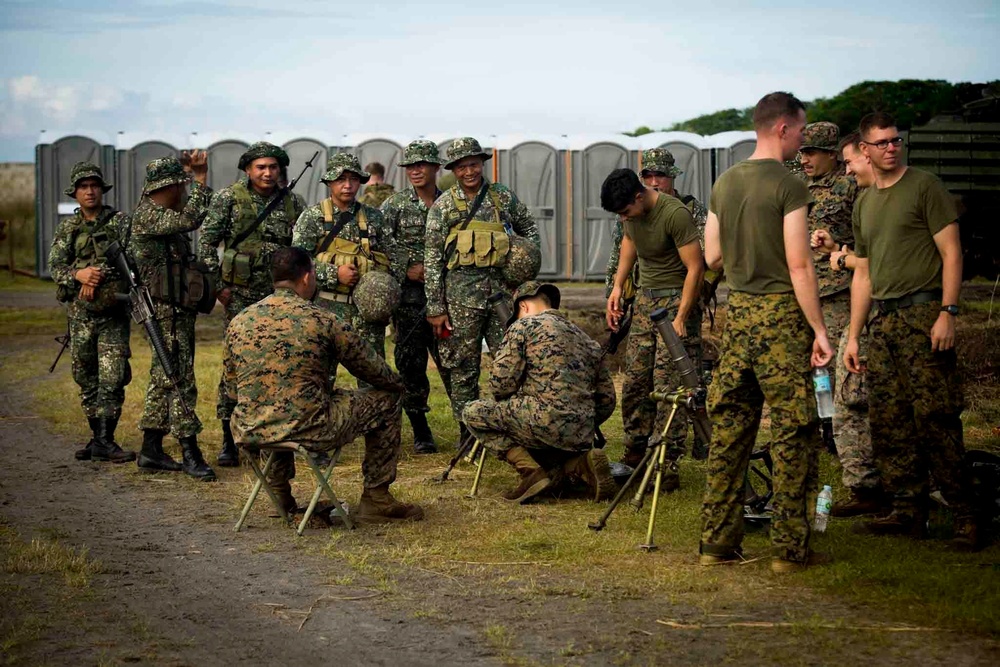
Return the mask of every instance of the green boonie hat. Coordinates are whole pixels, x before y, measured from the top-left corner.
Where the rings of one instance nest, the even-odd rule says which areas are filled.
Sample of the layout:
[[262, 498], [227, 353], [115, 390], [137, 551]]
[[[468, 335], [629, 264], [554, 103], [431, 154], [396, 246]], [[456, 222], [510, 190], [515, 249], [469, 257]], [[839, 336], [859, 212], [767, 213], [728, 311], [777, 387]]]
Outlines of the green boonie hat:
[[105, 181], [102, 171], [100, 167], [92, 163], [83, 161], [77, 163], [71, 168], [70, 179], [70, 186], [64, 190], [64, 194], [70, 197], [74, 197], [77, 184], [82, 180], [89, 178], [96, 178], [100, 180], [102, 185], [102, 189], [105, 193], [112, 189], [113, 185]]
[[671, 152], [665, 148], [654, 148], [643, 151], [641, 158], [642, 171], [648, 171], [662, 173], [669, 177], [674, 178], [683, 173], [675, 164], [675, 159]]
[[370, 178], [370, 174], [362, 169], [359, 159], [354, 154], [345, 152], [334, 155], [327, 161], [326, 171], [320, 180], [325, 183], [334, 181], [340, 177], [345, 171], [357, 174], [360, 178], [362, 184], [367, 183]]
[[513, 314], [506, 324], [508, 328], [517, 318], [517, 310], [518, 302], [522, 299], [535, 296], [541, 292], [547, 296], [553, 308], [558, 309], [561, 299], [561, 295], [559, 290], [554, 284], [533, 280], [524, 283], [517, 288], [514, 293], [512, 306]]
[[398, 164], [403, 167], [409, 166], [423, 162], [439, 165], [443, 162], [440, 157], [437, 145], [433, 142], [425, 140], [415, 140], [404, 148], [403, 158]]
[[280, 166], [285, 167], [289, 166], [290, 161], [288, 155], [285, 150], [278, 146], [267, 142], [256, 142], [248, 147], [248, 148], [241, 156], [238, 163], [238, 169], [245, 170], [254, 160], [262, 158], [276, 158]]
[[448, 147], [446, 152], [447, 160], [446, 169], [451, 170], [456, 163], [465, 158], [473, 156], [481, 156], [485, 161], [491, 159], [492, 154], [485, 152], [478, 141], [474, 138], [470, 137], [464, 137], [455, 140]]
[[804, 131], [801, 149], [816, 149], [836, 152], [839, 141], [839, 129], [837, 125], [831, 122], [821, 121], [808, 124]]
[[173, 157], [153, 159], [146, 167], [146, 176], [143, 193], [147, 194], [165, 187], [176, 184], [186, 183], [191, 180], [189, 176], [178, 159]]

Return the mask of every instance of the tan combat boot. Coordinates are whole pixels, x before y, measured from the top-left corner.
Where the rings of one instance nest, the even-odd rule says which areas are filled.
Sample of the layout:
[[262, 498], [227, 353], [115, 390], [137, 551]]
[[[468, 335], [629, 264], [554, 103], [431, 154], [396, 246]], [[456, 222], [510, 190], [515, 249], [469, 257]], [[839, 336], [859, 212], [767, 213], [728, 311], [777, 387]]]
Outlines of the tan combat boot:
[[521, 476], [520, 484], [515, 488], [501, 495], [504, 499], [522, 504], [527, 502], [551, 486], [552, 481], [545, 470], [535, 461], [526, 448], [517, 446], [506, 452], [506, 459], [517, 471]]
[[563, 471], [573, 479], [581, 480], [589, 486], [595, 502], [613, 497], [618, 491], [618, 486], [611, 474], [609, 461], [604, 451], [596, 448], [585, 453], [567, 460], [563, 467]]
[[424, 513], [421, 507], [415, 504], [403, 503], [394, 498], [389, 491], [389, 482], [376, 487], [365, 488], [361, 497], [356, 517], [359, 523], [368, 524], [380, 524], [401, 521], [418, 521], [424, 519]]
[[820, 566], [829, 564], [833, 562], [833, 558], [827, 554], [818, 552], [810, 552], [808, 557], [805, 562], [794, 561], [776, 557], [772, 560], [771, 567], [773, 573], [778, 574], [788, 574], [800, 572], [812, 567]]

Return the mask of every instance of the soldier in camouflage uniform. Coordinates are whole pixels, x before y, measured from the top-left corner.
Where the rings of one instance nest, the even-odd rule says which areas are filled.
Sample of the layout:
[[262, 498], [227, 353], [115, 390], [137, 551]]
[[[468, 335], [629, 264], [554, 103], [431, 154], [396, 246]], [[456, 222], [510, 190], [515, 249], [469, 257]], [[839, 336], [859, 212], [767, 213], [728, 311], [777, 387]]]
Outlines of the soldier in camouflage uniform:
[[[491, 157], [474, 138], [466, 137], [454, 141], [447, 150], [447, 168], [455, 174], [458, 182], [442, 194], [427, 213], [424, 266], [427, 303], [426, 316], [439, 342], [441, 361], [450, 378], [453, 415], [460, 424], [465, 405], [478, 397], [482, 343], [484, 338], [491, 351], [496, 350], [503, 335], [503, 326], [487, 303], [487, 297], [498, 291], [508, 292], [517, 285], [506, 285], [500, 270], [506, 261], [511, 235], [521, 236], [538, 245], [540, 241], [537, 227], [527, 208], [508, 187], [488, 182], [482, 175], [484, 162]], [[462, 438], [467, 437], [467, 430], [462, 423]], [[474, 212], [477, 201], [482, 203]]]
[[382, 215], [395, 238], [399, 258], [403, 263], [398, 270], [406, 273], [402, 285], [401, 302], [393, 317], [393, 326], [396, 337], [394, 356], [395, 365], [407, 387], [403, 407], [413, 427], [415, 453], [436, 453], [437, 447], [426, 419], [430, 386], [427, 376], [428, 354], [433, 358], [447, 391], [448, 385], [447, 375], [442, 367], [435, 338], [426, 317], [426, 296], [424, 290], [424, 252], [427, 212], [442, 192], [436, 188], [436, 177], [441, 161], [436, 144], [425, 140], [417, 140], [406, 146], [400, 166], [405, 168], [411, 186], [389, 197], [381, 206]]
[[926, 536], [929, 476], [933, 477], [954, 518], [953, 547], [965, 550], [982, 548], [963, 470], [964, 446], [961, 413], [964, 407], [963, 388], [954, 343], [962, 276], [962, 251], [954, 199], [936, 175], [904, 165], [899, 155], [903, 142], [891, 115], [875, 112], [860, 120], [861, 149], [874, 168], [875, 184], [858, 196], [853, 215], [856, 249], [851, 320], [845, 362], [851, 373], [862, 370], [859, 358], [859, 336], [867, 322], [870, 339], [867, 367], [871, 405], [870, 420], [873, 444], [885, 487], [893, 496], [891, 513], [864, 526], [874, 534], [899, 534], [918, 538]]
[[[680, 377], [666, 345], [657, 341], [658, 333], [650, 318], [652, 312], [660, 308], [668, 309], [675, 329], [697, 369], [701, 362], [701, 320], [700, 293], [704, 270], [701, 237], [688, 208], [677, 198], [644, 186], [632, 171], [618, 168], [609, 175], [601, 188], [601, 207], [622, 217], [624, 236], [621, 247], [621, 263], [607, 305], [606, 319], [609, 327], [616, 331], [624, 312], [622, 295], [637, 259], [640, 266], [641, 283], [637, 290], [632, 327], [629, 334], [625, 365], [626, 377], [622, 393], [622, 411], [625, 436], [625, 465], [636, 466], [641, 461], [651, 437], [654, 445], [659, 441], [670, 408], [664, 403], [658, 404], [648, 397], [654, 389], [665, 394], [680, 386]], [[683, 453], [688, 421], [682, 418], [672, 422], [669, 430], [668, 465], [665, 475], [665, 490], [670, 491], [679, 488], [678, 460]]]
[[[311, 301], [317, 287], [316, 273], [308, 252], [298, 248], [281, 248], [271, 255], [271, 269], [274, 279], [274, 293], [236, 315], [227, 330], [223, 375], [230, 394], [238, 399], [232, 418], [235, 438], [243, 446], [295, 442], [320, 453], [365, 437], [363, 468], [364, 488], [357, 512], [358, 521], [372, 523], [422, 519], [422, 508], [397, 501], [388, 490], [395, 478], [400, 446], [402, 380], [351, 327]], [[276, 454], [268, 481], [288, 512], [297, 507], [289, 485], [295, 471], [293, 455], [288, 451]], [[355, 391], [334, 388], [338, 362], [371, 387]]]
[[707, 400], [714, 433], [709, 451], [706, 492], [702, 510], [701, 565], [738, 562], [741, 553], [745, 472], [756, 440], [765, 400], [770, 407], [774, 493], [771, 538], [775, 551], [772, 569], [775, 573], [793, 572], [824, 560], [810, 551], [807, 505], [818, 474], [818, 421], [809, 367], [827, 364], [833, 356], [823, 319], [809, 245], [807, 210], [810, 197], [807, 187], [781, 164], [797, 152], [806, 120], [803, 103], [787, 93], [772, 93], [759, 100], [753, 116], [758, 143], [752, 156], [723, 173], [713, 188], [706, 230], [706, 261], [713, 270], [723, 266], [731, 289], [719, 360]]
[[[250, 146], [239, 159], [238, 168], [245, 172], [246, 177], [214, 193], [199, 239], [201, 259], [216, 276], [219, 287], [218, 298], [223, 305], [225, 326], [243, 309], [271, 293], [270, 256], [273, 250], [291, 245], [293, 225], [304, 210], [290, 193], [286, 193], [263, 221], [254, 226], [255, 220], [279, 190], [281, 171], [289, 165], [288, 155], [282, 148], [266, 142], [259, 142]], [[220, 377], [216, 415], [222, 422], [223, 442], [218, 464], [225, 467], [237, 466], [239, 461], [230, 426], [230, 417], [236, 401], [225, 394], [224, 383]], [[218, 252], [219, 243], [224, 244], [221, 262]]]
[[392, 232], [379, 210], [358, 202], [356, 197], [359, 186], [369, 180], [369, 173], [361, 169], [358, 158], [349, 153], [341, 153], [329, 158], [322, 180], [330, 189], [331, 197], [307, 209], [300, 216], [294, 227], [292, 245], [313, 253], [319, 286], [318, 303], [330, 311], [341, 321], [349, 324], [384, 357], [385, 324], [370, 324], [361, 318], [353, 301], [353, 290], [361, 276], [370, 271], [388, 271], [400, 283], [405, 275], [404, 262], [400, 261]]
[[115, 293], [127, 291], [115, 270], [106, 264], [104, 252], [112, 242], [121, 239], [125, 216], [102, 203], [103, 194], [113, 187], [105, 181], [100, 167], [86, 161], [73, 165], [65, 194], [76, 199], [79, 205], [73, 216], [60, 222], [54, 237], [49, 257], [51, 276], [58, 287], [57, 298], [68, 305], [68, 316], [73, 378], [80, 387], [82, 406], [93, 436], [86, 446], [75, 453], [76, 459], [121, 462], [135, 460], [135, 452], [123, 451], [113, 440], [124, 399], [125, 387], [131, 380], [129, 336], [130, 322], [128, 307], [117, 301]]
[[380, 162], [372, 162], [365, 166], [364, 170], [370, 174], [370, 179], [358, 201], [374, 208], [380, 208], [384, 201], [390, 197], [395, 193], [394, 187], [390, 184], [384, 182], [385, 174], [385, 168]]
[[[184, 166], [175, 158], [160, 158], [148, 163], [142, 199], [130, 217], [131, 233], [127, 248], [135, 258], [141, 283], [150, 289], [155, 317], [162, 329], [167, 350], [179, 379], [179, 393], [191, 411], [189, 415], [182, 410], [180, 398], [166, 375], [157, 355], [152, 354], [150, 376], [139, 426], [145, 436], [137, 464], [144, 471], [183, 471], [197, 479], [211, 481], [216, 479], [214, 472], [204, 461], [196, 439], [203, 426], [194, 411], [197, 401], [197, 385], [194, 371], [195, 325], [199, 296], [189, 289], [195, 281], [204, 281], [193, 253], [188, 233], [201, 227], [213, 192], [206, 186], [208, 166], [205, 152], [193, 151], [188, 166], [196, 181], [185, 204], [184, 197], [187, 183], [191, 180]], [[179, 440], [183, 453], [182, 463], [178, 464], [162, 450], [162, 440], [169, 431]]]
[[587, 334], [559, 313], [560, 291], [553, 285], [528, 280], [514, 294], [514, 313], [499, 349], [495, 351], [488, 389], [493, 398], [473, 400], [464, 407], [463, 420], [479, 441], [513, 466], [521, 476], [520, 485], [503, 496], [508, 500], [524, 503], [550, 487], [553, 475], [538, 461], [546, 461], [588, 484], [597, 499], [612, 496], [617, 489], [604, 451], [593, 447], [595, 431], [615, 410], [616, 392], [599, 345]]

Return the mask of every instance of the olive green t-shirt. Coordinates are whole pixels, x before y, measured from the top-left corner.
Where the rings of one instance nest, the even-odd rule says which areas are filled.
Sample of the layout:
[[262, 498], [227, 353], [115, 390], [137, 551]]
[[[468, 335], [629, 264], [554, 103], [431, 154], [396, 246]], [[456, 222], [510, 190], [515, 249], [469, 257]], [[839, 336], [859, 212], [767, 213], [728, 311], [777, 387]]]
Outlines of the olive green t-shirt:
[[742, 161], [724, 172], [713, 186], [709, 208], [719, 220], [720, 238], [726, 280], [731, 290], [755, 294], [793, 293], [784, 247], [784, 216], [809, 204], [812, 199], [807, 186], [776, 160], [763, 159]]
[[899, 181], [887, 188], [868, 187], [859, 195], [852, 214], [857, 256], [869, 259], [869, 270], [873, 298], [881, 300], [898, 298], [916, 292], [933, 290], [942, 288], [942, 258], [932, 237], [958, 218], [953, 198], [936, 175], [909, 166]]
[[623, 231], [635, 244], [638, 260], [641, 287], [648, 289], [682, 289], [687, 273], [687, 269], [680, 257], [678, 249], [686, 245], [699, 242], [700, 237], [689, 210], [678, 198], [659, 192], [658, 197], [651, 211], [644, 217], [623, 219]]

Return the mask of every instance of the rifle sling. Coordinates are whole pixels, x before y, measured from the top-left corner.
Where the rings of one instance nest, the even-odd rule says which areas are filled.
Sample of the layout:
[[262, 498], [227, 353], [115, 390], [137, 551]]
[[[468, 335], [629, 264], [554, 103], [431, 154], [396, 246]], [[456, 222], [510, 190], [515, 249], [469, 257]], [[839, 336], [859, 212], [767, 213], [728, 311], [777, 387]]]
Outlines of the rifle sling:
[[254, 222], [235, 236], [232, 242], [229, 246], [231, 248], [236, 248], [254, 232], [267, 217], [284, 199], [289, 193], [289, 188], [280, 188], [276, 194], [266, 205], [262, 212], [260, 212]]
[[319, 246], [319, 252], [325, 251], [333, 241], [352, 216], [348, 210], [337, 215], [338, 220], [330, 230]]

